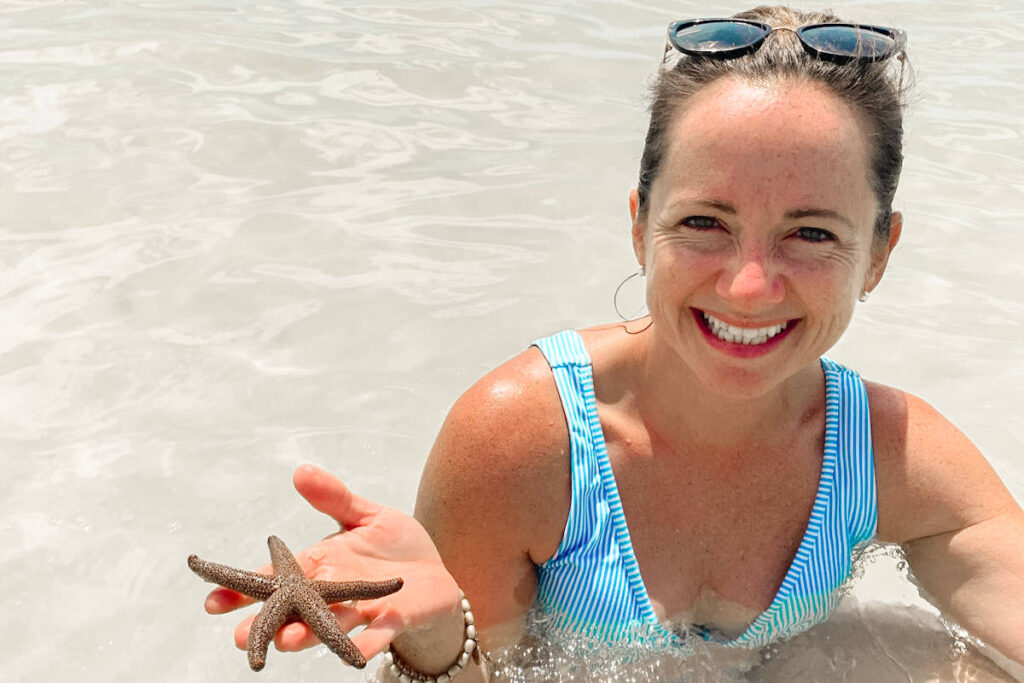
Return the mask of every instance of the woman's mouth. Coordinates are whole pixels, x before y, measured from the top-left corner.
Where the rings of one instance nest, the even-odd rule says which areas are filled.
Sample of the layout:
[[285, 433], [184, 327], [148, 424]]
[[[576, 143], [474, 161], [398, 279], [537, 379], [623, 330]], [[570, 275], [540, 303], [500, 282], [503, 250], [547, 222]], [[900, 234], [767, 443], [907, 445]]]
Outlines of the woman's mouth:
[[693, 309], [695, 317], [706, 337], [713, 346], [732, 355], [746, 357], [758, 356], [769, 351], [791, 332], [799, 320], [790, 320], [759, 327], [741, 327], [735, 326], [697, 309]]

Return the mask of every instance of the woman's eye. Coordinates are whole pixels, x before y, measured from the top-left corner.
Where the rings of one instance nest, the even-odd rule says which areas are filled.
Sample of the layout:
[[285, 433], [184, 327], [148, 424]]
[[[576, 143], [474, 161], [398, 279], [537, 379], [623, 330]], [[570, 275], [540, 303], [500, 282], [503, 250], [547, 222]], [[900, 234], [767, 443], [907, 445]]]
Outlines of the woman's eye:
[[830, 241], [834, 241], [835, 237], [832, 233], [822, 229], [810, 227], [805, 227], [797, 230], [796, 235], [804, 241], [816, 243]]
[[719, 226], [719, 224], [717, 220], [711, 217], [705, 216], [691, 216], [682, 220], [681, 224], [696, 230], [709, 230]]

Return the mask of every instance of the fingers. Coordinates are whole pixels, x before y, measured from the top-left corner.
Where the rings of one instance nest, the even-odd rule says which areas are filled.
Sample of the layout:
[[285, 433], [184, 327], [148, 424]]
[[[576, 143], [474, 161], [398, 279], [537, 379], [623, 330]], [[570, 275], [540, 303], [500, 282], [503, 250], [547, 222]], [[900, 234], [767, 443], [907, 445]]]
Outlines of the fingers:
[[[281, 651], [297, 651], [318, 645], [320, 641], [306, 624], [302, 622], [294, 622], [285, 625], [277, 634], [274, 641], [277, 649]], [[346, 633], [365, 623], [365, 619], [360, 616], [356, 610], [339, 605], [334, 605], [331, 609], [342, 631]]]
[[226, 588], [218, 587], [209, 593], [204, 603], [205, 610], [210, 614], [223, 614], [253, 603], [253, 600], [234, 591]]
[[[300, 621], [283, 624], [274, 637], [274, 643], [277, 650], [282, 651], [298, 651], [319, 645], [320, 641], [306, 624]], [[340, 627], [346, 633], [367, 622], [367, 619], [360, 615], [358, 611], [350, 607], [339, 604], [330, 606]], [[247, 649], [249, 632], [257, 615], [251, 615], [237, 625], [234, 634], [234, 639], [236, 647], [243, 650]]]
[[294, 471], [293, 482], [296, 490], [316, 509], [334, 518], [344, 528], [363, 526], [382, 507], [378, 504], [354, 494], [338, 479], [326, 471], [311, 465], [301, 465]]
[[352, 641], [359, 649], [368, 661], [378, 654], [384, 651], [394, 639], [399, 629], [399, 621], [395, 613], [389, 610], [372, 620], [362, 632], [352, 637]]
[[253, 614], [245, 619], [237, 625], [234, 634], [235, 645], [239, 649], [243, 650], [247, 649], [248, 635], [251, 629], [252, 624], [257, 615]]
[[279, 630], [274, 640], [275, 646], [279, 651], [284, 651], [293, 652], [316, 646], [320, 642], [312, 631], [304, 622], [294, 622], [285, 625], [282, 629]]
[[[233, 590], [219, 586], [208, 594], [204, 603], [205, 610], [210, 614], [222, 614], [252, 604], [254, 600]], [[265, 565], [255, 570], [258, 574], [272, 575], [273, 571], [271, 565]]]

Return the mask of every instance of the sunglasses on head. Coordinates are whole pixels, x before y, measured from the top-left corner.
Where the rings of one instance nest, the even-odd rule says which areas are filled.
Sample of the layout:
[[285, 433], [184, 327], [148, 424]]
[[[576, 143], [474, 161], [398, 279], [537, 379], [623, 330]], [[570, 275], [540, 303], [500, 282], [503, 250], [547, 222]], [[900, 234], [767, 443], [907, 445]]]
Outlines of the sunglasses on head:
[[786, 30], [795, 32], [805, 51], [820, 59], [841, 63], [853, 61], [877, 62], [902, 52], [906, 41], [905, 33], [898, 29], [867, 25], [842, 23], [811, 24], [795, 29], [787, 27], [774, 27], [751, 20], [710, 18], [676, 21], [668, 26], [668, 39], [665, 49], [666, 54], [673, 48], [687, 55], [729, 59], [755, 52], [773, 31]]

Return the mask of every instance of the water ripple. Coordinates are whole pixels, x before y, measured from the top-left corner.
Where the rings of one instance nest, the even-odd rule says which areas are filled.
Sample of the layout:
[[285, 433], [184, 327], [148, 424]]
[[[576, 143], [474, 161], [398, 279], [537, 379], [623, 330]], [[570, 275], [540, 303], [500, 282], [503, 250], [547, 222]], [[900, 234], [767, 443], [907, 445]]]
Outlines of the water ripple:
[[[448, 405], [478, 376], [547, 331], [607, 321], [614, 286], [634, 267], [626, 205], [644, 136], [643, 83], [657, 64], [667, 22], [679, 16], [679, 4], [605, 0], [378, 3], [350, 0], [136, 0], [132, 2], [11, 0], [0, 5], [0, 206], [0, 451], [5, 455], [0, 570], [14, 589], [13, 606], [0, 636], [18, 654], [6, 664], [16, 680], [231, 680], [245, 667], [231, 644], [229, 620], [206, 619], [199, 608], [205, 589], [183, 571], [182, 560], [198, 542], [228, 550], [271, 530], [310, 542], [334, 529], [304, 508], [290, 488], [288, 473], [297, 462], [312, 460], [336, 469], [368, 496], [411, 507], [422, 462]], [[857, 20], [906, 26], [918, 83], [908, 120], [908, 155], [898, 201], [907, 225], [883, 283], [837, 349], [838, 357], [874, 377], [920, 392], [953, 416], [978, 441], [1017, 495], [1024, 495], [1024, 475], [1016, 458], [1024, 427], [1008, 407], [1024, 402], [1024, 303], [1019, 254], [1024, 252], [1023, 45], [1018, 34], [1024, 7], [1010, 0], [980, 2], [859, 0], [843, 6]], [[327, 656], [279, 657], [269, 680], [359, 680]], [[814, 644], [790, 652], [793, 666], [817, 666]], [[710, 15], [736, 11], [733, 4], [712, 0], [700, 10]], [[75, 615], [57, 625], [39, 616], [66, 612], [73, 603]], [[166, 648], [190, 653], [168, 661]]]

